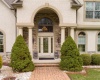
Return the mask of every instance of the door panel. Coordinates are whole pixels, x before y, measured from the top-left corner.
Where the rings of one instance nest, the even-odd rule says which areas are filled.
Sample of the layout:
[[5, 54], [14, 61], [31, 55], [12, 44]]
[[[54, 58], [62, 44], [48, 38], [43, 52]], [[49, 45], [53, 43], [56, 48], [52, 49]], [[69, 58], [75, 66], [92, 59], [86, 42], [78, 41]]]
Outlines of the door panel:
[[54, 51], [53, 46], [53, 41], [54, 43], [53, 38], [52, 36], [47, 37], [49, 36], [46, 37], [45, 35], [45, 37], [41, 36], [39, 37], [38, 38], [38, 50], [39, 54], [43, 55], [41, 54], [45, 55], [43, 54], [48, 55], [49, 55], [53, 53], [54, 52], [53, 49]]
[[49, 52], [48, 49], [49, 51], [48, 46], [49, 48], [48, 43], [48, 36], [47, 38], [43, 38], [43, 53], [48, 53]]

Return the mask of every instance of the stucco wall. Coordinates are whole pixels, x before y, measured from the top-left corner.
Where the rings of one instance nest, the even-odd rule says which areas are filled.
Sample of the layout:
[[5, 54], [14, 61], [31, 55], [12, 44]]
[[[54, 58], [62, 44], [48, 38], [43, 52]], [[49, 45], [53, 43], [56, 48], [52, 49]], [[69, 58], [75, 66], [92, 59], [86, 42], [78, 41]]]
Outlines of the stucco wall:
[[0, 3], [0, 30], [4, 32], [5, 33], [6, 41], [4, 44], [6, 44], [6, 52], [11, 52], [11, 49], [13, 44], [15, 40], [15, 33], [16, 35], [15, 28], [15, 19], [13, 11], [11, 11], [1, 0]]
[[[48, 3], [50, 8], [51, 6], [55, 8], [55, 12], [56, 11], [58, 10], [62, 16], [63, 18], [63, 23], [76, 23], [76, 10], [75, 9], [71, 9], [70, 5], [71, 7], [70, 2], [72, 0], [23, 0], [23, 7], [18, 9], [17, 11], [18, 13], [17, 18], [18, 16], [18, 18], [17, 22], [20, 23], [31, 23], [32, 22], [32, 18], [31, 20], [32, 16], [39, 7], [41, 7], [45, 6], [46, 3]], [[33, 18], [34, 20], [34, 17]]]

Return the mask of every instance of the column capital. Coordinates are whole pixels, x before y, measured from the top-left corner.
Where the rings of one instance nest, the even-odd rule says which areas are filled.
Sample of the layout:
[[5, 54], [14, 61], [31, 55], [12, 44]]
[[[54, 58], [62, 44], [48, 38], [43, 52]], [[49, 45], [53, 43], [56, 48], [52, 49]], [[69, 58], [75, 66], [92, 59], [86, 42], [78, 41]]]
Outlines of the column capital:
[[28, 29], [32, 29], [34, 27], [27, 27]]
[[65, 29], [67, 27], [60, 27], [61, 29]]
[[17, 27], [20, 29], [23, 29], [23, 27], [21, 26]]
[[75, 27], [69, 27], [72, 29], [77, 28]]

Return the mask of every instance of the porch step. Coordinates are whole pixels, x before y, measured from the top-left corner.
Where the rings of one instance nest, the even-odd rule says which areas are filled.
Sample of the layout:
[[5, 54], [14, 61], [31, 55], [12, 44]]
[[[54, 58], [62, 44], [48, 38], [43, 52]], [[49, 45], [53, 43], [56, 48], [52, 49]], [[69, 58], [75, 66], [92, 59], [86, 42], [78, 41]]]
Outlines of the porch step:
[[35, 64], [36, 67], [58, 67], [60, 65], [58, 64], [49, 64], [45, 63], [47, 64]]

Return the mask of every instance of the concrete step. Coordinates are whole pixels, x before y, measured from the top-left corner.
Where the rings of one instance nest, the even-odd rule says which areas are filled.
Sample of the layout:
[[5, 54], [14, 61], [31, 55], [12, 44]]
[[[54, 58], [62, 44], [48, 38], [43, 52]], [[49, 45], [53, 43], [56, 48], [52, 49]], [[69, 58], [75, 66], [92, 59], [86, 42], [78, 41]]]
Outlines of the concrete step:
[[58, 67], [60, 65], [58, 64], [49, 64], [45, 63], [47, 64], [35, 64], [36, 67]]

